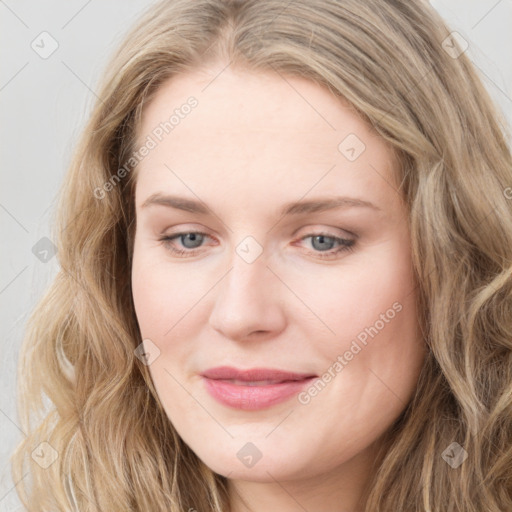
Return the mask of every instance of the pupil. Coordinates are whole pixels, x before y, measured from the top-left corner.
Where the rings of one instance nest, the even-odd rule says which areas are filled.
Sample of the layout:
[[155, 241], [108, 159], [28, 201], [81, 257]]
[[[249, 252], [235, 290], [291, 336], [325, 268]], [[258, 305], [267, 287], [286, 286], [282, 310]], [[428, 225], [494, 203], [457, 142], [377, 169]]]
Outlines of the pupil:
[[[196, 233], [190, 233], [186, 235], [185, 236], [185, 241], [187, 237], [188, 237], [190, 242], [191, 241], [194, 242], [199, 240], [200, 242], [200, 235], [199, 235]], [[186, 241], [185, 242], [184, 245], [187, 246]], [[192, 246], [193, 249], [196, 246]], [[189, 248], [191, 248], [190, 246]]]
[[[332, 237], [327, 237], [323, 235], [319, 235], [313, 238], [317, 240], [321, 243], [319, 244], [323, 244], [325, 243], [325, 239], [329, 239]], [[319, 247], [325, 249], [326, 249], [325, 245], [324, 247]]]

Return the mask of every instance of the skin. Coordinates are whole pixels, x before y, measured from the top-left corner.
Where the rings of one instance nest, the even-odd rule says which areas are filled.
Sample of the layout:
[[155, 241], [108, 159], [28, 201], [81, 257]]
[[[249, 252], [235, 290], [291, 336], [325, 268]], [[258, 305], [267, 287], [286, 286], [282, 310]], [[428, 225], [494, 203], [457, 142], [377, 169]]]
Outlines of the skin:
[[[390, 147], [349, 106], [322, 87], [303, 78], [234, 70], [222, 63], [177, 76], [162, 85], [144, 111], [138, 135], [139, 144], [191, 95], [198, 99], [198, 106], [153, 148], [136, 169], [136, 229], [132, 275], [133, 297], [142, 337], [149, 353], [159, 351], [149, 370], [164, 409], [179, 434], [205, 464], [228, 479], [233, 512], [278, 510], [351, 511], [362, 510], [365, 490], [384, 433], [400, 415], [414, 394], [425, 351], [415, 310], [416, 290], [411, 260], [407, 212], [392, 176], [397, 163]], [[263, 367], [323, 375], [364, 329], [374, 325], [396, 302], [402, 307], [354, 357], [305, 405], [296, 397], [259, 411], [245, 411], [221, 405], [206, 390], [199, 372], [215, 366], [227, 365], [245, 369]], [[347, 196], [368, 201], [380, 208], [350, 207], [281, 218], [280, 209], [288, 201]], [[192, 213], [157, 204], [142, 206], [155, 193], [179, 195], [206, 203], [209, 214]], [[322, 244], [314, 243], [313, 235], [326, 231], [328, 236], [356, 240], [352, 251], [343, 251], [326, 260], [320, 256], [327, 251], [333, 253], [341, 246], [331, 237]], [[352, 162], [337, 147], [350, 134], [356, 134], [366, 149]], [[236, 252], [237, 246], [250, 235], [264, 251], [250, 264]], [[245, 467], [236, 454], [249, 441], [261, 452], [261, 459], [251, 467]], [[207, 233], [201, 243], [178, 237], [166, 245], [161, 236], [193, 231]], [[182, 256], [172, 253], [170, 247], [190, 252]]]

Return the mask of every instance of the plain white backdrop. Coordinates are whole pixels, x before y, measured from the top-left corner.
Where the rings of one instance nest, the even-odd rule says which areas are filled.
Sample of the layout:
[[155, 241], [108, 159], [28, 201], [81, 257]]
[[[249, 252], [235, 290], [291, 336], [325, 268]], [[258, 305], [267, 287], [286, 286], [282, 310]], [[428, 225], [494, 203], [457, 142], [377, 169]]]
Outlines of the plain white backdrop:
[[[3, 245], [0, 257], [0, 390], [0, 512], [11, 512], [21, 509], [10, 473], [9, 458], [14, 447], [23, 436], [18, 419], [15, 400], [17, 359], [26, 321], [31, 310], [58, 271], [58, 264], [48, 240], [57, 191], [64, 178], [75, 143], [91, 109], [98, 80], [108, 59], [126, 31], [151, 2], [140, 0], [49, 0], [42, 2], [23, 0], [0, 0], [0, 40], [3, 51], [0, 72], [0, 108], [2, 119], [0, 130], [1, 161], [0, 222]], [[451, 30], [457, 31], [469, 44], [467, 52], [497, 105], [512, 125], [512, 0], [431, 0], [432, 4], [446, 20]]]

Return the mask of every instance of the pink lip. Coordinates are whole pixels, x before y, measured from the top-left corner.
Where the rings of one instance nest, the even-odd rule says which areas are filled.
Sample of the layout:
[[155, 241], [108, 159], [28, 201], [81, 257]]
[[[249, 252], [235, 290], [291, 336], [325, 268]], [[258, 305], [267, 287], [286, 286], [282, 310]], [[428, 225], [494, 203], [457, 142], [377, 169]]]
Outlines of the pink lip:
[[[206, 388], [210, 395], [224, 405], [245, 410], [256, 410], [265, 408], [284, 401], [299, 392], [314, 379], [317, 375], [261, 368], [246, 370], [240, 370], [229, 367], [218, 367], [207, 370], [201, 374], [205, 383]], [[251, 385], [248, 384], [257, 381], [276, 381], [272, 383]], [[230, 379], [249, 383], [246, 385], [239, 383], [230, 382]]]

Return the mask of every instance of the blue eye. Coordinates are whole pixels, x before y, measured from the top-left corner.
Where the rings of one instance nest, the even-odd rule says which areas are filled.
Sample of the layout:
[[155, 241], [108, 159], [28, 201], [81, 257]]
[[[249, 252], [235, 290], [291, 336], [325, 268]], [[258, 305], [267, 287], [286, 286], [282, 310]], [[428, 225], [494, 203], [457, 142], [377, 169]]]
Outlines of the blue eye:
[[[301, 238], [300, 241], [311, 238], [314, 251], [308, 251], [309, 254], [322, 259], [333, 258], [341, 252], [354, 250], [355, 239], [346, 239], [334, 236], [327, 233], [312, 233]], [[205, 238], [212, 238], [205, 233], [192, 231], [190, 232], [184, 232], [160, 238], [166, 248], [174, 254], [180, 257], [194, 256], [201, 245]], [[173, 243], [176, 239], [180, 239], [180, 243], [186, 248], [176, 248]], [[338, 245], [334, 249], [332, 245]]]
[[[161, 239], [166, 247], [172, 252], [179, 255], [185, 255], [187, 252], [191, 255], [195, 254], [195, 250], [200, 244], [204, 239], [205, 236], [209, 236], [204, 233], [198, 232], [183, 232], [170, 236], [166, 236]], [[171, 242], [178, 238], [180, 238], [181, 243], [184, 243], [188, 236], [191, 241], [192, 248], [188, 246], [186, 250], [178, 249], [171, 244]]]
[[[346, 251], [352, 251], [354, 248], [355, 240], [342, 238], [323, 233], [318, 233], [305, 236], [301, 240], [311, 238], [311, 243], [314, 248], [317, 241], [320, 252], [315, 251], [315, 255], [325, 259], [334, 257], [339, 253]], [[329, 248], [334, 244], [338, 244], [337, 249]], [[327, 242], [327, 249], [325, 246], [325, 240], [329, 240], [331, 242]]]

